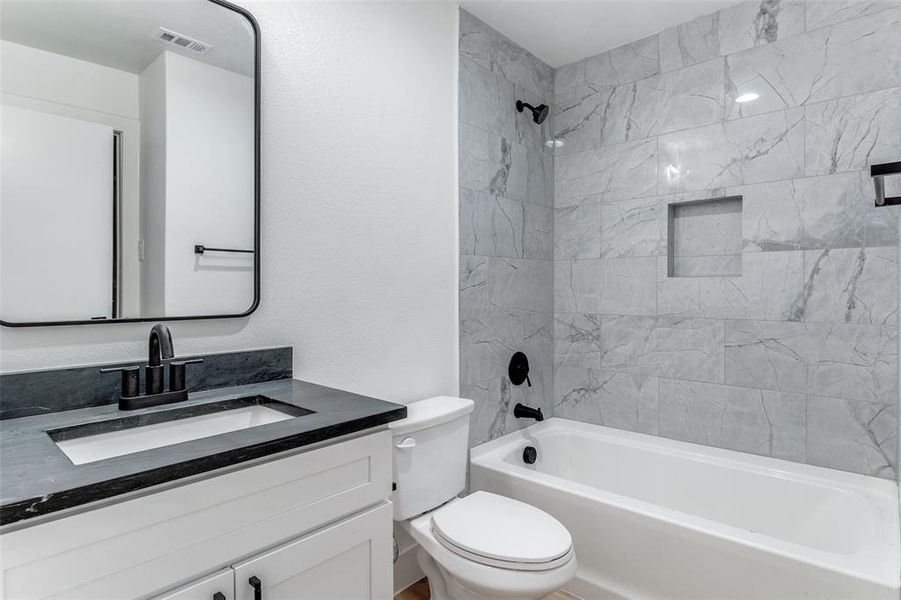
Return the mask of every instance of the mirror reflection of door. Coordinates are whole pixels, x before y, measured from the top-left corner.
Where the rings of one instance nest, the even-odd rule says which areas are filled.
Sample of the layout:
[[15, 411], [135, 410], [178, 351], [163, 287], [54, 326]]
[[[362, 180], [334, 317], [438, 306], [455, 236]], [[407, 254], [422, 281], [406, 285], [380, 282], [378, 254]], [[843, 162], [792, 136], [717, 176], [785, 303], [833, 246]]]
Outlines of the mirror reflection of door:
[[4, 317], [13, 320], [112, 318], [114, 314], [114, 132], [110, 126], [13, 106], [5, 106], [0, 114], [1, 157], [0, 188], [3, 198], [0, 209], [0, 267], [3, 273], [3, 283], [0, 294]]
[[[256, 291], [255, 254], [255, 33], [245, 16], [207, 0], [3, 0], [3, 18], [0, 22], [0, 164], [0, 321], [17, 323], [180, 317], [242, 314], [254, 304]], [[196, 244], [224, 250], [195, 253]]]

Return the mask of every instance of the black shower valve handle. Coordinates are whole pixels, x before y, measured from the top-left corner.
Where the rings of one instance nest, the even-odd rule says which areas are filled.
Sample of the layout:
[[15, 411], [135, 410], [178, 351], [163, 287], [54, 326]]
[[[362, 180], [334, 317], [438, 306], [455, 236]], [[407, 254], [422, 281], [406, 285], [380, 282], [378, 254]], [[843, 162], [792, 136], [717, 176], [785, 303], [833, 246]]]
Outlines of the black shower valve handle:
[[511, 357], [508, 369], [508, 377], [513, 385], [520, 385], [524, 382], [528, 382], [529, 387], [531, 387], [531, 382], [529, 378], [529, 364], [527, 356], [523, 352], [517, 351]]

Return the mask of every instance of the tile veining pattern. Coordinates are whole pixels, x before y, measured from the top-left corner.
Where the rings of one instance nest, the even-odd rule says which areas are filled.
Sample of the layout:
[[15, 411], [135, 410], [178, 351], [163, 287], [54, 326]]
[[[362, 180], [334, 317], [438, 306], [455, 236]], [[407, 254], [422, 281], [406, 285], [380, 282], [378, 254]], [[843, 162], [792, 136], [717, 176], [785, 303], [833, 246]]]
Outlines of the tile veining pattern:
[[[471, 420], [471, 444], [498, 437], [518, 427], [511, 413], [516, 402], [542, 407], [547, 416], [553, 408], [553, 153], [543, 144], [551, 132], [548, 118], [543, 126], [536, 125], [527, 111], [521, 114], [514, 109], [517, 98], [534, 105], [553, 102], [553, 69], [465, 11], [460, 12], [459, 134], [460, 138], [460, 264], [461, 394], [477, 404]], [[524, 351], [530, 359], [532, 387], [512, 385], [507, 376], [508, 360], [515, 351]]]
[[[684, 440], [885, 477], [896, 476], [898, 415], [897, 336], [897, 226], [892, 209], [874, 209], [867, 165], [901, 159], [901, 22], [901, 4], [894, 2], [764, 0], [739, 4], [555, 71], [555, 134], [567, 143], [555, 153], [554, 261], [555, 415]], [[727, 196], [743, 196], [740, 239], [741, 276], [668, 278], [666, 266], [668, 203]], [[495, 267], [497, 301], [522, 320], [521, 335], [536, 335], [546, 300], [538, 289], [547, 267], [523, 264], [513, 247], [503, 269], [488, 258], [467, 257], [463, 281], [474, 287]], [[529, 284], [510, 286], [512, 267], [529, 271]], [[464, 287], [465, 293], [491, 295], [489, 290]], [[753, 102], [736, 102], [748, 94], [759, 95]]]

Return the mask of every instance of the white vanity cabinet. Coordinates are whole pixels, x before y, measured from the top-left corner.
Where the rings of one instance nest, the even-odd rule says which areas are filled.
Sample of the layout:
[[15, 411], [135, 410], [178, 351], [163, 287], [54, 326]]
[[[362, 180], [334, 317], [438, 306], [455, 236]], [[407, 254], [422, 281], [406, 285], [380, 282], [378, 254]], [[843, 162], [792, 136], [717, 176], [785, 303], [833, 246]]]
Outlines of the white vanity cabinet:
[[172, 600], [212, 600], [218, 591], [229, 600], [256, 600], [248, 578], [259, 577], [263, 599], [391, 598], [392, 577], [391, 436], [386, 429], [308, 449], [301, 449], [211, 474], [205, 478], [58, 519], [0, 534], [2, 600], [58, 599], [63, 600], [142, 600], [150, 598]]
[[158, 596], [153, 600], [258, 600], [320, 600], [330, 598], [352, 600], [391, 598], [392, 581], [385, 575], [392, 572], [392, 510], [389, 504], [381, 504], [354, 516], [236, 564], [229, 568]]

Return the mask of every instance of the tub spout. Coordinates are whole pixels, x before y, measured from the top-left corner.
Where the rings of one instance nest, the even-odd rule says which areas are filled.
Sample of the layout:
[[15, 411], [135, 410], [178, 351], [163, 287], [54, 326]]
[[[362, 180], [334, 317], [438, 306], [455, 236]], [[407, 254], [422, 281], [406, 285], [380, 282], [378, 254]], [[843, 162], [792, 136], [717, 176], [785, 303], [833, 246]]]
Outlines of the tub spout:
[[514, 417], [519, 418], [532, 418], [538, 421], [543, 421], [544, 419], [541, 408], [534, 408], [518, 403], [514, 406]]

